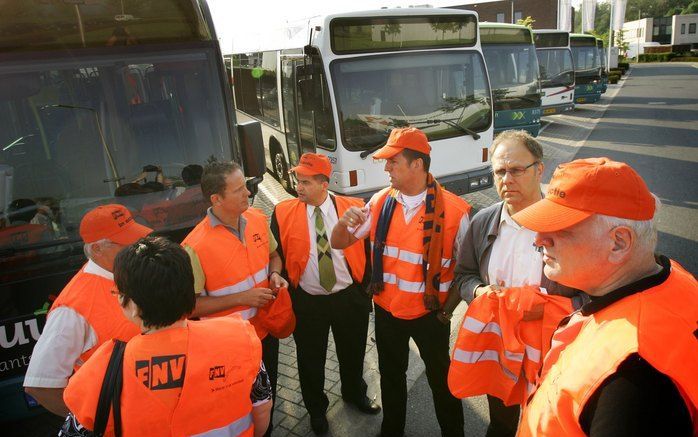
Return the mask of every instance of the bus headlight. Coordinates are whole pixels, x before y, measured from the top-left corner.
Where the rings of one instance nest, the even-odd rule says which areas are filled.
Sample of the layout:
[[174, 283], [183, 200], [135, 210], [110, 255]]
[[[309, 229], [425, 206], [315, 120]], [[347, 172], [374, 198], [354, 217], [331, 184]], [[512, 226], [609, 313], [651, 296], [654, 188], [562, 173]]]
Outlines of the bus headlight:
[[483, 176], [475, 177], [469, 179], [469, 188], [472, 190], [477, 189], [491, 185], [491, 179], [490, 175], [485, 175]]

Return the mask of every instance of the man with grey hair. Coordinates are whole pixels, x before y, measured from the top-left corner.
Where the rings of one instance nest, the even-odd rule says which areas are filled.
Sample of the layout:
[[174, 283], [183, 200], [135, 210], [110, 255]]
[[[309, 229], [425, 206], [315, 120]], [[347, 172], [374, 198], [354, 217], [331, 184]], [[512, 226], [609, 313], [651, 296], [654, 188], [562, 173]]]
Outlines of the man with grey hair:
[[88, 212], [81, 221], [80, 234], [84, 242], [84, 250], [88, 261], [66, 286], [53, 304], [42, 334], [34, 348], [24, 381], [25, 391], [52, 413], [65, 417], [69, 412], [63, 400], [63, 392], [73, 371], [83, 364], [101, 344], [113, 338], [125, 341], [140, 333], [140, 329], [125, 317], [118, 302], [112, 272], [116, 255], [125, 247], [150, 234], [152, 229], [138, 224], [127, 209], [121, 205], [112, 204], [100, 206]]
[[[441, 317], [448, 319], [462, 299], [469, 304], [477, 295], [496, 291], [503, 287], [518, 287], [528, 285], [544, 288], [548, 293], [573, 297], [578, 292], [547, 279], [543, 274], [543, 256], [534, 246], [535, 233], [521, 226], [511, 216], [542, 199], [540, 184], [544, 168], [542, 147], [530, 134], [521, 130], [508, 130], [497, 136], [489, 149], [494, 176], [494, 184], [501, 201], [480, 211], [472, 218], [470, 226], [462, 239], [457, 242], [457, 254], [454, 281]], [[503, 401], [494, 396], [487, 395], [490, 419], [486, 437], [514, 437], [518, 423], [520, 410], [519, 405], [504, 406]]]
[[536, 389], [525, 405], [518, 431], [519, 437], [571, 435], [609, 436], [659, 435], [690, 436], [697, 431], [698, 387], [696, 376], [698, 363], [698, 281], [676, 262], [655, 253], [657, 201], [638, 174], [629, 165], [604, 158], [574, 160], [557, 168], [544, 199], [512, 216], [521, 225], [536, 232], [536, 245], [542, 248], [545, 275], [551, 280], [584, 291], [592, 300], [562, 321], [552, 338], [551, 347], [543, 362]]

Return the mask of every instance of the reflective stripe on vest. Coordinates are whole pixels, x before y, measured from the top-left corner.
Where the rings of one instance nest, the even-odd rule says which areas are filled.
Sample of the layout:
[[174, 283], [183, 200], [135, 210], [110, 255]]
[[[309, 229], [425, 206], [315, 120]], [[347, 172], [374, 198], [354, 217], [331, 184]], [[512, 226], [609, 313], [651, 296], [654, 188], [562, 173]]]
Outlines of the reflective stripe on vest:
[[[423, 262], [423, 256], [421, 253], [411, 252], [407, 250], [402, 250], [398, 247], [385, 245], [383, 255], [388, 257], [395, 258], [413, 264], [419, 265], [421, 266]], [[441, 267], [447, 269], [450, 267], [452, 260], [449, 258], [442, 258], [441, 263]], [[373, 243], [371, 243], [371, 247], [373, 250]]]
[[241, 435], [253, 425], [253, 419], [251, 414], [249, 414], [225, 426], [202, 433], [193, 435], [192, 437], [237, 437]]
[[[405, 222], [403, 206], [398, 202], [389, 226], [383, 251], [383, 275], [384, 289], [373, 297], [375, 303], [398, 318], [410, 320], [423, 316], [429, 312], [424, 306], [425, 281], [423, 269], [423, 220], [426, 206], [422, 205], [409, 222]], [[470, 209], [469, 205], [462, 199], [444, 190], [444, 210], [443, 241], [438, 299], [442, 305], [445, 301], [454, 276], [454, 265], [452, 258], [454, 241], [462, 218]], [[370, 234], [371, 242], [375, 242], [375, 232], [384, 202], [390, 190], [386, 189], [374, 196], [371, 202], [371, 221], [372, 225]]]
[[503, 400], [506, 405], [522, 404], [533, 390], [535, 379], [541, 366], [541, 358], [546, 352], [553, 332], [560, 320], [572, 311], [572, 303], [569, 298], [542, 294], [537, 287], [507, 288], [497, 293], [481, 295], [469, 305], [455, 344], [448, 376], [448, 385], [453, 395], [459, 398], [488, 394]]
[[[264, 284], [268, 277], [269, 273], [269, 263], [264, 268], [260, 270], [253, 275], [249, 276], [245, 279], [233, 285], [210, 291], [205, 291], [205, 295], [216, 296], [222, 296], [240, 293]], [[243, 319], [248, 320], [255, 316], [257, 313], [257, 307], [252, 307], [235, 312], [241, 315]]]
[[625, 297], [588, 316], [577, 313], [554, 333], [554, 346], [545, 357], [538, 387], [523, 410], [517, 436], [585, 436], [578, 420], [588, 401], [629, 356], [637, 354], [657, 370], [670, 378], [683, 398], [694, 425], [694, 435], [698, 435], [698, 385], [695, 380], [698, 367], [698, 349], [694, 323], [698, 318], [698, 283], [691, 274], [672, 261], [668, 278], [661, 284]]

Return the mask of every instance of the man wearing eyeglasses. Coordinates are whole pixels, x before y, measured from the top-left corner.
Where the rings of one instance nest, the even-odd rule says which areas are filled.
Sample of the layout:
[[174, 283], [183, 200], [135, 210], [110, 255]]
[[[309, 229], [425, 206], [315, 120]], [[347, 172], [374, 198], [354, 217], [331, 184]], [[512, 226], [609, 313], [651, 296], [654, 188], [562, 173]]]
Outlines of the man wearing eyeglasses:
[[[522, 227], [512, 219], [513, 215], [542, 198], [540, 185], [544, 167], [542, 146], [526, 132], [509, 130], [496, 137], [489, 150], [496, 189], [501, 201], [482, 210], [472, 217], [471, 225], [458, 245], [455, 278], [442, 314], [442, 318], [449, 318], [461, 299], [468, 303], [481, 294], [492, 292], [504, 287], [537, 286], [545, 289], [549, 294], [576, 295], [576, 291], [548, 280], [542, 273], [543, 265], [542, 253], [538, 252], [534, 246], [535, 232]], [[491, 419], [486, 436], [515, 436], [521, 408], [517, 405], [507, 407], [500, 399], [487, 395]]]
[[115, 338], [125, 341], [140, 333], [140, 328], [126, 318], [114, 292], [115, 286], [112, 272], [116, 255], [125, 247], [150, 234], [153, 230], [137, 223], [127, 208], [121, 205], [111, 204], [99, 206], [85, 214], [80, 223], [79, 233], [84, 242], [84, 251], [88, 259], [86, 263], [61, 292], [48, 314], [46, 324], [33, 352], [24, 380], [25, 391], [32, 396], [46, 409], [57, 415], [65, 417], [68, 411], [63, 399], [63, 392], [74, 370], [81, 366], [102, 343]]

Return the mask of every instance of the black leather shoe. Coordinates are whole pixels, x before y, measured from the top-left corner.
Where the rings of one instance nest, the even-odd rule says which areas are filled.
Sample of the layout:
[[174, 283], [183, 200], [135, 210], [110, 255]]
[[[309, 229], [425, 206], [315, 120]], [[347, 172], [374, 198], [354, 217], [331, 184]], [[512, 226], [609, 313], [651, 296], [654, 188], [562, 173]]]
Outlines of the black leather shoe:
[[315, 417], [311, 416], [310, 421], [311, 427], [313, 431], [316, 435], [322, 435], [327, 433], [329, 429], [329, 425], [327, 419], [325, 415], [316, 416]]
[[360, 411], [363, 413], [373, 415], [377, 414], [381, 411], [381, 407], [377, 403], [366, 396], [357, 401], [349, 400], [344, 400], [353, 405]]

